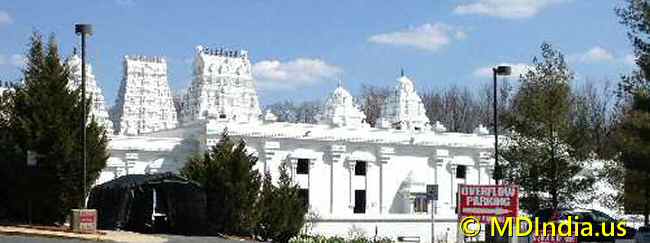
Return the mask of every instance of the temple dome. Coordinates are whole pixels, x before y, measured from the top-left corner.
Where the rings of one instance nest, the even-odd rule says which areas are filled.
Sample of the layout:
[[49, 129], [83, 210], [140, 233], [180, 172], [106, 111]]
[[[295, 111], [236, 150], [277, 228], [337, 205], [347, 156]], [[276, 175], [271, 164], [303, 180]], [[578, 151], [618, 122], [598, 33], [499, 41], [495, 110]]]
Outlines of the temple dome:
[[339, 85], [329, 96], [325, 103], [323, 115], [320, 121], [321, 124], [326, 124], [338, 127], [369, 127], [365, 120], [366, 119], [365, 114], [358, 109], [355, 105], [353, 96], [339, 84]]
[[421, 99], [417, 93], [414, 86], [413, 81], [403, 74], [397, 79], [398, 84], [386, 99], [382, 107], [382, 113], [378, 122], [379, 127], [384, 128], [388, 128], [412, 130], [417, 130], [419, 131], [430, 128], [430, 120], [426, 115], [426, 111]]
[[405, 92], [410, 93], [415, 92], [414, 85], [412, 81], [407, 77], [406, 76], [402, 76], [397, 79], [397, 80], [399, 84], [399, 88]]

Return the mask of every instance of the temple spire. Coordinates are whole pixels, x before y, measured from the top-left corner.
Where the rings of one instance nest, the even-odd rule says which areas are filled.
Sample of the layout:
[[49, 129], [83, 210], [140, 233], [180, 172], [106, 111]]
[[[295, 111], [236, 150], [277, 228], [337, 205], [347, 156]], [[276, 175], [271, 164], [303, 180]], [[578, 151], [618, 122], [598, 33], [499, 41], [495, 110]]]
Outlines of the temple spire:
[[400, 73], [400, 77], [404, 77], [405, 76], [404, 71], [403, 67], [402, 69], [401, 67]]

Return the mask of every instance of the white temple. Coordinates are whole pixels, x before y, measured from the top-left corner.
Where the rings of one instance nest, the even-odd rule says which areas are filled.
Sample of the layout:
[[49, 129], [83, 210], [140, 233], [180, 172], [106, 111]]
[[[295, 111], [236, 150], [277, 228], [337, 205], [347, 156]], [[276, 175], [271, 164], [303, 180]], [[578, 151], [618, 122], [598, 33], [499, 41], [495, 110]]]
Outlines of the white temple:
[[[86, 66], [86, 96], [91, 99], [91, 105], [88, 112], [89, 116], [89, 122], [91, 117], [93, 117], [97, 123], [105, 128], [108, 134], [113, 134], [113, 123], [109, 118], [108, 111], [105, 104], [105, 100], [101, 89], [98, 85], [92, 70], [92, 66], [87, 63]], [[67, 60], [67, 64], [71, 69], [72, 78], [68, 85], [69, 89], [77, 89], [81, 87], [81, 58], [75, 53]]]
[[182, 112], [182, 123], [187, 124], [200, 120], [213, 119], [224, 121], [247, 122], [255, 122], [260, 120], [261, 112], [252, 74], [250, 61], [246, 50], [235, 51], [222, 49], [209, 49], [197, 45], [193, 71], [194, 78], [184, 97]]
[[160, 57], [128, 56], [124, 56], [124, 76], [120, 85], [119, 92], [116, 103], [118, 121], [116, 127], [117, 133], [125, 135], [136, 135], [149, 133], [157, 131], [175, 128], [178, 122], [176, 111], [174, 107], [173, 100], [167, 78], [167, 64], [165, 59]]
[[[161, 57], [124, 56], [124, 73], [116, 103], [117, 118], [114, 122], [116, 133], [109, 136], [110, 157], [95, 184], [101, 184], [123, 175], [177, 172], [184, 166], [189, 156], [216, 144], [225, 130], [232, 136], [246, 141], [247, 151], [259, 158], [255, 167], [261, 172], [268, 171], [277, 181], [280, 165], [289, 163], [291, 176], [299, 186], [301, 195], [309, 206], [310, 216], [307, 230], [310, 234], [333, 235], [346, 237], [352, 233], [384, 237], [418, 237], [421, 242], [432, 242], [431, 214], [435, 217], [435, 232], [436, 242], [456, 242], [458, 218], [456, 211], [458, 184], [492, 184], [494, 138], [484, 126], [480, 125], [471, 133], [451, 133], [438, 121], [430, 121], [412, 80], [402, 74], [397, 78], [395, 87], [385, 101], [377, 127], [370, 127], [363, 112], [356, 107], [353, 97], [340, 83], [328, 97], [318, 124], [276, 122], [278, 117], [269, 111], [261, 113], [248, 53], [243, 50], [210, 49], [197, 46], [193, 68], [193, 77], [184, 96], [179, 115], [174, 106], [167, 78], [167, 62]], [[93, 98], [92, 115], [107, 128], [111, 128], [102, 93], [88, 64], [87, 95]], [[426, 185], [438, 185], [438, 200], [435, 204], [425, 199]], [[70, 88], [80, 87], [80, 70], [74, 69]], [[79, 56], [73, 55], [68, 64], [72, 67], [80, 66]], [[8, 89], [0, 85], [0, 93]]]
[[[170, 118], [174, 116], [166, 80], [164, 61], [160, 59], [127, 58], [125, 62], [125, 75], [118, 102], [125, 110], [118, 129], [121, 135], [111, 137], [109, 160], [97, 183], [101, 183], [123, 175], [137, 173], [176, 172], [183, 167], [189, 155], [201, 151], [218, 142], [224, 129], [232, 136], [246, 140], [248, 151], [259, 158], [256, 168], [261, 172], [269, 171], [276, 180], [282, 163], [290, 163], [292, 176], [301, 189], [301, 194], [310, 207], [310, 212], [318, 217], [311, 219], [311, 233], [316, 234], [347, 236], [353, 230], [395, 238], [402, 236], [417, 236], [424, 242], [431, 242], [431, 213], [436, 214], [436, 238], [448, 242], [455, 242], [457, 218], [455, 209], [458, 184], [490, 184], [493, 165], [492, 159], [493, 139], [482, 126], [473, 134], [450, 133], [438, 122], [431, 124], [412, 80], [403, 75], [398, 78], [395, 89], [385, 103], [379, 126], [375, 129], [366, 123], [364, 114], [356, 107], [352, 96], [340, 84], [328, 97], [318, 124], [277, 122], [277, 117], [269, 111], [261, 113], [247, 52], [205, 48], [198, 46], [194, 62], [194, 76], [184, 97], [181, 112], [182, 124], [176, 128]], [[424, 198], [425, 187], [431, 184], [439, 185], [439, 200], [435, 206]], [[166, 120], [160, 116], [162, 110], [169, 112]]]

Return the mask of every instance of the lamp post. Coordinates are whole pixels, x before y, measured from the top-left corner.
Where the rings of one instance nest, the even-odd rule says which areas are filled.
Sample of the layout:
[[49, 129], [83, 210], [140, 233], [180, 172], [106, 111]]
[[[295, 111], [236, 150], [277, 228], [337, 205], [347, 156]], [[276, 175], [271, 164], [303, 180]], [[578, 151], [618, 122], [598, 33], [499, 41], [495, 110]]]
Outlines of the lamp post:
[[86, 77], [85, 44], [86, 36], [90, 36], [92, 33], [92, 26], [88, 24], [75, 24], [75, 33], [81, 36], [81, 93], [82, 101], [81, 99], [82, 113], [81, 125], [83, 132], [82, 138], [82, 142], [83, 174], [83, 208], [86, 209], [86, 203], [85, 203], [87, 191], [87, 160], [86, 135], [87, 137], [86, 128], [86, 117], [87, 113], [86, 108]]
[[509, 76], [511, 73], [511, 66], [498, 66], [493, 69], [493, 114], [494, 136], [495, 156], [494, 172], [493, 177], [495, 181], [495, 184], [499, 185], [499, 180], [501, 180], [502, 174], [498, 159], [499, 158], [498, 151], [498, 121], [497, 98], [497, 76]]

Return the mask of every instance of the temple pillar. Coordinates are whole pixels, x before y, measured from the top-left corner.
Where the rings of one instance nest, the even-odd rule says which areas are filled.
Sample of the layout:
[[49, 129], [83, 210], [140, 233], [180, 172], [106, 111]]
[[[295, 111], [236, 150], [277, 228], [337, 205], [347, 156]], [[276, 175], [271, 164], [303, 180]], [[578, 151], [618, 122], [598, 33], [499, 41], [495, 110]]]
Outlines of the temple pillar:
[[386, 205], [384, 202], [384, 188], [383, 184], [384, 169], [384, 165], [388, 163], [390, 160], [393, 154], [395, 153], [394, 148], [390, 147], [383, 147], [383, 146], [379, 148], [379, 157], [377, 161], [377, 164], [379, 168], [379, 213], [382, 214], [387, 210], [384, 210]]
[[488, 175], [487, 170], [492, 167], [490, 153], [488, 152], [479, 152], [478, 155], [478, 167], [477, 165], [478, 171], [478, 184], [490, 184], [491, 178], [492, 177]]
[[329, 162], [330, 166], [329, 178], [330, 176], [329, 205], [329, 213], [332, 214], [334, 213], [334, 208], [335, 196], [334, 187], [340, 186], [340, 182], [335, 184], [335, 174], [334, 165], [344, 160], [344, 154], [346, 150], [346, 145], [330, 145], [330, 158]]
[[450, 179], [450, 184], [449, 186], [450, 192], [449, 196], [450, 200], [450, 206], [451, 210], [455, 212], [456, 208], [456, 187], [457, 189], [456, 180], [456, 170], [458, 165], [450, 161], [451, 162], [447, 164], [448, 171], [449, 169]]
[[277, 152], [280, 148], [280, 144], [279, 142], [271, 141], [266, 141], [262, 147], [262, 153], [260, 154], [260, 158], [263, 158], [263, 165], [264, 171], [272, 171], [271, 166], [274, 166], [273, 161], [275, 157]]

